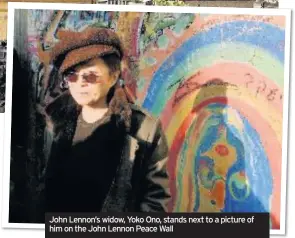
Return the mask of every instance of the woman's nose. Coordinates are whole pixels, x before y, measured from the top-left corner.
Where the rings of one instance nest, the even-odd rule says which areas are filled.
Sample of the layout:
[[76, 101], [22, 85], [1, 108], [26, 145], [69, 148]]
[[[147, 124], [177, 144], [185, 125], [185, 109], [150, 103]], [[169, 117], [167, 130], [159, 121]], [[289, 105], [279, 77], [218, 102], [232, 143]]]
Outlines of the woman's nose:
[[78, 77], [78, 81], [77, 82], [80, 86], [84, 86], [88, 85], [87, 78], [85, 75], [79, 75]]

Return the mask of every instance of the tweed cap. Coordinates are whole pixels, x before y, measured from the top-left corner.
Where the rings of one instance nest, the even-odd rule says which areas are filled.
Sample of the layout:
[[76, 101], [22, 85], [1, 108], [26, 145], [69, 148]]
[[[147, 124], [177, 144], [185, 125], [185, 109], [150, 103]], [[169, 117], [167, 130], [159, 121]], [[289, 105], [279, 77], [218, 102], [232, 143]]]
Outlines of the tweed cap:
[[50, 53], [50, 59], [53, 64], [57, 65], [59, 69], [59, 73], [62, 74], [69, 69], [79, 64], [92, 59], [96, 57], [102, 56], [113, 53], [117, 55], [121, 60], [123, 56], [123, 48], [120, 40], [117, 34], [112, 30], [105, 28], [88, 27], [84, 30], [80, 32], [67, 31], [63, 31], [58, 34], [57, 37], [59, 41], [52, 49]]

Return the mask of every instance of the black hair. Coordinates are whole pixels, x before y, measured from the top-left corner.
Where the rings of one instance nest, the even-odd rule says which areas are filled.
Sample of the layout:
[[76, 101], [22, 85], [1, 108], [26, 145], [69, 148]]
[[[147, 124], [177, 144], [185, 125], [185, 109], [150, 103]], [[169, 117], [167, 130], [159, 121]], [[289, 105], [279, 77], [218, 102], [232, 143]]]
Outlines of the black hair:
[[106, 54], [108, 55], [104, 55], [100, 57], [104, 62], [107, 66], [108, 67], [111, 74], [119, 71], [120, 73], [121, 71], [121, 59], [115, 54]]
[[[131, 123], [131, 116], [132, 112], [131, 108], [129, 104], [128, 97], [124, 88], [125, 86], [120, 85], [118, 81], [117, 81], [115, 85], [110, 89], [106, 99], [110, 110], [113, 115], [118, 126], [125, 129], [126, 131], [130, 131]], [[107, 66], [109, 69], [109, 73], [111, 74], [119, 71], [120, 72], [119, 79], [121, 78], [121, 59], [115, 54], [109, 54], [101, 57], [101, 58]]]

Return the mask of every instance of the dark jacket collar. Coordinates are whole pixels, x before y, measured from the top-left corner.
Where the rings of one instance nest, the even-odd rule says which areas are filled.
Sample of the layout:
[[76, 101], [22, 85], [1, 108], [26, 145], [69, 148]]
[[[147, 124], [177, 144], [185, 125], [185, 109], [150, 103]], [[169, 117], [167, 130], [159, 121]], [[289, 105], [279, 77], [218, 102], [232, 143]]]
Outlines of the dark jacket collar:
[[[67, 90], [57, 97], [50, 103], [45, 107], [44, 112], [47, 123], [47, 125], [53, 129], [56, 129], [61, 128], [70, 122], [75, 122], [77, 119], [81, 111], [82, 107], [78, 105], [71, 95], [69, 91]], [[114, 123], [119, 120], [117, 115], [116, 117], [111, 111], [112, 110], [108, 110], [106, 116], [111, 118], [111, 119]], [[118, 129], [120, 127], [117, 123]], [[122, 110], [124, 109], [123, 107]]]
[[69, 120], [72, 120], [76, 118], [80, 112], [82, 108], [78, 105], [70, 94], [69, 91], [66, 91], [60, 95], [56, 98], [49, 104], [46, 106], [45, 111], [45, 115], [47, 122], [51, 124], [52, 126], [57, 127], [61, 126]]
[[[53, 131], [60, 129], [64, 126], [69, 122], [76, 122], [77, 118], [81, 111], [81, 107], [75, 101], [68, 90], [67, 90], [55, 99], [45, 108], [43, 112], [45, 116], [47, 122], [47, 126], [51, 127]], [[113, 122], [114, 122], [120, 131], [130, 132], [130, 126], [132, 126], [132, 114], [133, 108], [131, 103], [125, 102], [120, 95], [120, 91], [116, 96], [113, 90], [109, 92], [107, 101], [109, 102], [109, 109], [106, 115]], [[123, 100], [122, 102], [119, 100]]]

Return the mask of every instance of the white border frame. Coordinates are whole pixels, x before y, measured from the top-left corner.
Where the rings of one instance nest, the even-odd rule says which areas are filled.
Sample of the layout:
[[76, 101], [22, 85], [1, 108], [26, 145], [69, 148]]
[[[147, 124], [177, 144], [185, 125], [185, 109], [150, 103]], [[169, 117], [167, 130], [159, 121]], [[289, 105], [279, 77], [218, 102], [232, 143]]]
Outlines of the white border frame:
[[185, 7], [163, 6], [129, 5], [116, 5], [94, 4], [78, 4], [56, 3], [35, 3], [13, 2], [8, 2], [7, 51], [6, 88], [5, 123], [4, 131], [3, 184], [3, 200], [2, 223], [2, 228], [18, 228], [41, 229], [45, 229], [45, 224], [8, 223], [9, 213], [10, 176], [10, 166], [11, 150], [10, 152], [11, 140], [12, 98], [12, 87], [13, 53], [14, 31], [14, 10], [19, 9], [34, 9], [53, 10], [108, 11], [131, 12], [155, 12], [194, 13], [234, 15], [286, 16], [285, 38], [284, 92], [283, 107], [283, 127], [282, 150], [281, 192], [280, 221], [280, 230], [270, 230], [270, 235], [285, 235], [286, 225], [286, 205], [287, 167], [288, 145], [289, 107], [290, 54], [291, 22], [291, 9], [271, 9], [249, 8], [224, 8], [216, 7], [212, 8], [200, 7]]

